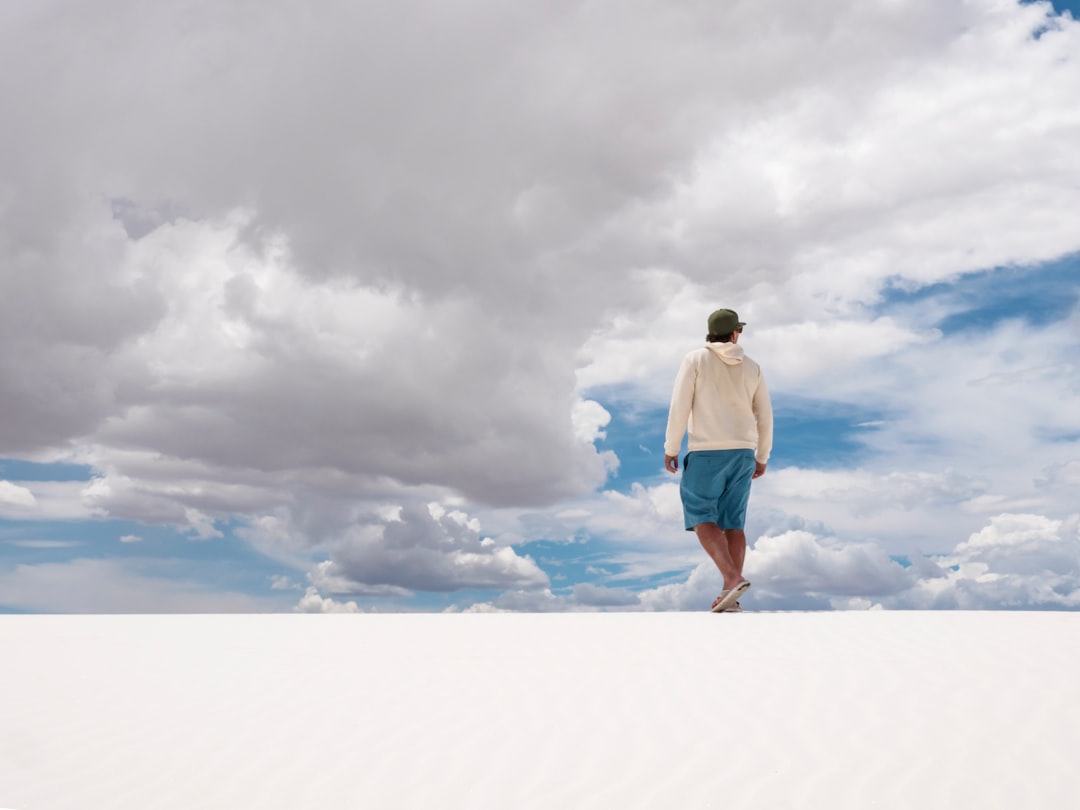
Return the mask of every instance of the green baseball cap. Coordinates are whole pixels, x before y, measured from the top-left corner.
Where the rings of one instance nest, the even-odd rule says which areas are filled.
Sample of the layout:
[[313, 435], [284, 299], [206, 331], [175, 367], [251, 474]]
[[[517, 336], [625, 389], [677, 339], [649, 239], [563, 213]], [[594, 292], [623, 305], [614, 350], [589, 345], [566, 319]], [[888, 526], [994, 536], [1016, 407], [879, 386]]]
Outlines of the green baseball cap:
[[708, 319], [708, 333], [714, 335], [724, 335], [729, 334], [745, 326], [745, 323], [740, 321], [738, 315], [734, 310], [728, 309], [720, 309], [713, 312]]

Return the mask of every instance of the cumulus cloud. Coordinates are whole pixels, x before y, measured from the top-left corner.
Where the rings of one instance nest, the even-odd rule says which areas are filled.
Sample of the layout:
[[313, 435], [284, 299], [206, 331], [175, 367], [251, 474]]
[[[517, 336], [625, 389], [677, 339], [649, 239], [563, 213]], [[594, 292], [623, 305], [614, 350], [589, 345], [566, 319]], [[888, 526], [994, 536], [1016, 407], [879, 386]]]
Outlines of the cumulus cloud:
[[[482, 315], [474, 299], [460, 294], [429, 302], [412, 299], [405, 291], [380, 291], [348, 278], [318, 283], [302, 278], [279, 243], [270, 243], [261, 256], [236, 241], [245, 218], [213, 228], [196, 222], [161, 228], [132, 247], [130, 262], [155, 274], [153, 283], [167, 304], [153, 330], [115, 352], [113, 361], [140, 374], [131, 382], [122, 411], [100, 425], [88, 460], [111, 473], [101, 487], [116, 485], [144, 504], [162, 495], [140, 454], [172, 465], [170, 499], [191, 501], [216, 488], [215, 477], [231, 484], [231, 502], [257, 500], [266, 477], [284, 474], [320, 487], [319, 476], [335, 471], [361, 492], [379, 493], [381, 480], [452, 488], [482, 502], [547, 500], [587, 489], [603, 480], [607, 468], [592, 446], [574, 440], [572, 371], [567, 367], [558, 397], [547, 358], [530, 345], [500, 339], [499, 324]], [[192, 475], [188, 491], [174, 487], [176, 474]], [[515, 463], [517, 455], [538, 447], [529, 466]]]
[[967, 609], [1011, 608], [1016, 609], [1075, 609], [1080, 606], [1080, 516], [1074, 515], [1060, 521], [1033, 514], [1003, 514], [992, 517], [988, 524], [936, 561], [946, 572], [946, 576], [922, 581], [898, 601], [899, 606], [945, 607]]
[[[1075, 609], [1080, 606], [1080, 515], [1058, 520], [1030, 514], [1003, 514], [992, 517], [986, 525], [944, 555], [918, 556], [902, 561], [892, 558], [874, 543], [849, 543], [799, 530], [758, 538], [747, 553], [745, 573], [754, 584], [745, 602], [754, 609], [993, 609]], [[722, 580], [711, 562], [702, 562], [684, 580], [644, 591], [638, 597], [645, 610], [704, 610], [722, 587]]]
[[753, 573], [755, 587], [763, 591], [789, 592], [795, 589], [823, 594], [847, 596], [873, 595], [877, 596], [896, 593], [910, 586], [911, 582], [907, 569], [891, 559], [878, 547], [872, 544], [825, 544], [821, 538], [804, 531], [794, 531], [777, 536], [761, 537], [747, 553], [746, 570]]
[[404, 595], [414, 590], [447, 592], [468, 588], [507, 588], [538, 589], [548, 586], [548, 577], [530, 557], [518, 555], [514, 549], [481, 536], [478, 522], [458, 510], [448, 510], [436, 503], [424, 509], [404, 508], [397, 518], [349, 532], [336, 543], [328, 559], [315, 568], [308, 578], [320, 591], [336, 594]]
[[340, 602], [320, 596], [315, 587], [308, 587], [304, 595], [292, 610], [299, 613], [357, 613], [361, 611], [355, 601]]
[[714, 565], [710, 562], [697, 564], [684, 581], [665, 584], [641, 592], [638, 597], [640, 603], [645, 610], [667, 611], [676, 610], [699, 610], [710, 605], [723, 586], [723, 581]]
[[575, 434], [579, 440], [585, 443], [592, 443], [599, 439], [605, 438], [606, 434], [602, 429], [610, 422], [611, 414], [598, 403], [592, 400], [580, 400], [575, 403], [571, 413]]

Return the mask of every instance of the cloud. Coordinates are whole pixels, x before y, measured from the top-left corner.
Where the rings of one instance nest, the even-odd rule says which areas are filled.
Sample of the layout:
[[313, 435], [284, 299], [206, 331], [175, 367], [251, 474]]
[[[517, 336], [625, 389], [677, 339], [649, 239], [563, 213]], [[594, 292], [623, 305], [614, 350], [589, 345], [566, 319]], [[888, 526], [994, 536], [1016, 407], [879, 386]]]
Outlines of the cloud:
[[211, 517], [189, 507], [185, 511], [185, 518], [196, 538], [200, 540], [206, 540], [216, 538], [220, 538], [224, 536], [222, 532], [214, 527], [214, 522]]
[[[477, 301], [461, 295], [430, 302], [411, 300], [405, 292], [381, 291], [345, 278], [318, 284], [301, 276], [280, 243], [263, 258], [237, 242], [244, 218], [214, 228], [185, 222], [142, 238], [131, 261], [152, 268], [167, 308], [154, 330], [118, 353], [117, 362], [140, 372], [126, 408], [100, 427], [92, 463], [145, 485], [146, 472], [137, 452], [186, 461], [193, 488], [209, 489], [213, 477], [229, 479], [241, 497], [240, 483], [258, 487], [264, 478], [287, 472], [302, 484], [330, 471], [351, 479], [354, 489], [378, 495], [386, 478], [407, 486], [445, 486], [487, 502], [547, 500], [587, 489], [603, 480], [607, 466], [592, 446], [574, 438], [572, 370], [562, 371], [561, 398], [546, 357], [531, 347], [501, 340], [497, 323], [479, 315]], [[533, 450], [531, 465], [515, 464], [518, 454]], [[199, 494], [174, 491], [174, 498]]]
[[841, 500], [862, 515], [870, 515], [888, 508], [899, 507], [903, 509], [925, 508], [930, 503], [956, 504], [965, 502], [985, 491], [985, 483], [951, 470], [939, 473], [919, 472], [892, 472], [881, 474], [867, 469], [837, 470], [806, 470], [796, 467], [787, 467], [772, 472], [760, 482], [767, 495], [780, 499]]
[[11, 540], [6, 542], [11, 545], [22, 548], [41, 549], [52, 549], [75, 548], [84, 544], [78, 541], [37, 540], [29, 539], [27, 540]]
[[8, 504], [16, 506], [31, 507], [36, 506], [36, 500], [32, 492], [28, 489], [10, 482], [0, 480], [0, 503]]
[[1073, 515], [1065, 519], [1055, 519], [1033, 514], [1001, 514], [991, 518], [988, 524], [937, 561], [948, 572], [946, 577], [923, 582], [902, 600], [901, 605], [919, 604], [929, 607], [951, 607], [965, 609], [1009, 608], [1016, 609], [1077, 609], [1080, 604], [1080, 516]]
[[603, 493], [607, 508], [602, 512], [594, 512], [590, 522], [598, 531], [606, 531], [616, 524], [628, 534], [648, 534], [660, 526], [676, 524], [681, 530], [682, 506], [678, 482], [665, 482], [650, 486], [635, 482], [627, 493], [608, 490]]
[[316, 587], [308, 587], [305, 594], [293, 609], [294, 612], [303, 613], [357, 613], [361, 611], [354, 601], [341, 602], [319, 596]]
[[[744, 608], [750, 610], [814, 610], [871, 606], [885, 595], [904, 592], [913, 582], [911, 575], [872, 544], [845, 545], [826, 541], [806, 531], [790, 531], [774, 537], [761, 537], [747, 551], [745, 573], [754, 585], [744, 601]], [[706, 610], [723, 587], [723, 581], [713, 563], [707, 560], [697, 564], [686, 579], [644, 590], [639, 595], [640, 606], [647, 610]]]
[[459, 608], [452, 608], [447, 612], [488, 613], [527, 612], [531, 613], [562, 612], [576, 608], [575, 602], [554, 594], [548, 589], [538, 589], [536, 590], [513, 590], [502, 593], [494, 601], [473, 603], [463, 610]]
[[[792, 609], [866, 609], [870, 607], [904, 609], [1075, 609], [1080, 606], [1080, 515], [1058, 520], [1031, 514], [1003, 514], [992, 517], [986, 525], [944, 555], [916, 556], [904, 564], [889, 557], [875, 543], [844, 543], [803, 530], [759, 538], [747, 552], [745, 574], [754, 583], [745, 607], [761, 610]], [[712, 562], [701, 562], [685, 580], [641, 592], [641, 606], [655, 610], [704, 610], [723, 584]]]
[[276, 575], [271, 578], [271, 588], [274, 590], [288, 590], [297, 589], [301, 586], [296, 585], [288, 576], [282, 575]]
[[336, 594], [405, 593], [414, 590], [446, 592], [469, 588], [503, 589], [508, 588], [538, 589], [548, 586], [548, 578], [531, 558], [518, 555], [511, 547], [498, 545], [493, 539], [481, 537], [478, 522], [458, 510], [449, 511], [436, 503], [425, 509], [403, 508], [398, 518], [348, 532], [334, 548], [328, 560], [316, 567], [310, 576], [312, 583], [321, 590]]
[[829, 544], [807, 531], [793, 531], [777, 536], [761, 537], [747, 553], [746, 570], [752, 572], [756, 590], [786, 592], [795, 587], [809, 592], [845, 596], [880, 596], [900, 592], [911, 585], [909, 571], [889, 558], [880, 548], [872, 544]]
[[1073, 486], [1080, 485], [1080, 460], [1076, 460], [1052, 465], [1044, 469], [1043, 474], [1038, 483], [1043, 486], [1050, 488], [1061, 486]]
[[25, 520], [77, 520], [97, 517], [101, 514], [84, 498], [86, 483], [79, 481], [23, 481], [18, 483], [7, 482], [11, 488], [7, 490], [11, 497], [0, 497], [0, 519]]
[[[774, 359], [769, 367], [770, 383], [782, 390], [811, 394], [820, 389], [819, 382], [823, 375], [833, 373], [838, 368], [867, 366], [923, 341], [927, 337], [910, 326], [903, 326], [890, 317], [880, 317], [865, 321], [840, 319], [827, 322], [817, 320], [763, 328], [753, 341], [755, 351]], [[813, 347], [812, 351], [794, 352], [793, 347]]]
[[580, 400], [575, 403], [571, 413], [572, 420], [576, 437], [582, 442], [590, 444], [607, 436], [602, 429], [610, 422], [611, 414], [598, 403], [592, 400]]
[[642, 591], [638, 596], [640, 604], [646, 611], [697, 610], [709, 606], [723, 587], [723, 581], [714, 565], [710, 562], [697, 564], [692, 570], [687, 579], [682, 582], [666, 584]]

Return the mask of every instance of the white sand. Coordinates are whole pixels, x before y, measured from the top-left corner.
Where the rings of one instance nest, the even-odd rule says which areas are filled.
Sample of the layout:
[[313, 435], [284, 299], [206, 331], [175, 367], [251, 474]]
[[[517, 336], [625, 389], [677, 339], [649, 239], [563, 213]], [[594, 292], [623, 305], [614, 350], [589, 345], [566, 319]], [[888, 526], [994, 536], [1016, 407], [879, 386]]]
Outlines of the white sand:
[[245, 810], [249, 808], [751, 808], [1067, 808], [1080, 796], [1080, 702], [1076, 685], [1080, 651], [1080, 613], [856, 613], [674, 614], [0, 617], [0, 807], [22, 810]]

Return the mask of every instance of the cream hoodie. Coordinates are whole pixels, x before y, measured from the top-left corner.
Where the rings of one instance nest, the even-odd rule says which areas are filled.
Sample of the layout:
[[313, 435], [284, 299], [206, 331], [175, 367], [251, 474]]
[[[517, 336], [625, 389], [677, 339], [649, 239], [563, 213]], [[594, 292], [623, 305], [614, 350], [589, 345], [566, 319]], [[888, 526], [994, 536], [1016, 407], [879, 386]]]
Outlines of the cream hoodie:
[[759, 365], [746, 356], [742, 347], [732, 343], [709, 343], [685, 356], [675, 381], [666, 433], [664, 451], [667, 456], [678, 456], [684, 434], [689, 430], [688, 450], [754, 449], [757, 462], [766, 463], [771, 452], [773, 433], [772, 409], [766, 385]]

